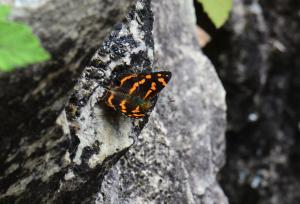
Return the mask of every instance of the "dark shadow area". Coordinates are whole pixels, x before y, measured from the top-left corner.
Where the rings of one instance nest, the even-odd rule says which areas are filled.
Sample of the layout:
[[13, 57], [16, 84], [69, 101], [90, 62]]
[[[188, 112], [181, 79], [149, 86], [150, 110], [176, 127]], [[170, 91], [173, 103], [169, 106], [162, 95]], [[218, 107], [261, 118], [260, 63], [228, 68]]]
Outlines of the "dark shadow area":
[[[242, 2], [235, 6], [229, 21], [221, 29], [216, 30], [199, 4], [195, 1], [197, 16], [197, 23], [212, 36], [212, 41], [203, 49], [205, 53], [212, 61], [227, 92], [228, 124], [226, 135], [227, 147], [227, 162], [220, 175], [220, 182], [231, 204], [293, 204], [300, 203], [300, 107], [300, 22], [300, 2], [295, 0], [277, 0], [273, 1], [263, 0], [258, 2], [249, 0]], [[242, 32], [237, 32], [238, 26], [242, 26]]]

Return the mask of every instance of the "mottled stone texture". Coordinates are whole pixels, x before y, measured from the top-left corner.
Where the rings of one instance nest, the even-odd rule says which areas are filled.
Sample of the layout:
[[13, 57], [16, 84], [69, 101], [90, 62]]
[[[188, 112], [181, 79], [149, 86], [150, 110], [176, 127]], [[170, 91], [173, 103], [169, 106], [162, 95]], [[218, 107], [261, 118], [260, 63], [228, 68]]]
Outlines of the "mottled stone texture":
[[[217, 67], [227, 92], [228, 110], [228, 130], [227, 134], [228, 146], [228, 161], [221, 175], [221, 181], [230, 202], [234, 204], [293, 204], [300, 203], [300, 196], [299, 192], [300, 186], [300, 122], [300, 111], [299, 107], [300, 95], [300, 60], [299, 56], [300, 50], [300, 18], [299, 13], [300, 5], [299, 1], [291, 0], [276, 0], [271, 2], [267, 0], [256, 0], [240, 1], [236, 0], [234, 4], [234, 8], [229, 22], [219, 36], [219, 41], [215, 45], [214, 49], [207, 50], [211, 55], [213, 50], [216, 56], [213, 60]], [[225, 45], [221, 50], [220, 47], [222, 40]]]
[[[74, 86], [83, 69], [91, 59], [93, 55], [107, 37], [115, 24], [121, 22], [128, 13], [130, 7], [136, 3], [132, 1], [115, 0], [101, 1], [71, 1], [56, 0], [52, 1], [41, 1], [40, 5], [30, 1], [24, 2], [21, 7], [14, 7], [12, 17], [24, 21], [31, 25], [34, 31], [40, 38], [44, 46], [52, 55], [51, 61], [12, 73], [1, 74], [0, 79], [1, 90], [0, 95], [0, 133], [1, 137], [0, 148], [1, 161], [0, 198], [1, 203], [40, 203], [51, 202], [56, 203], [70, 201], [79, 202], [91, 199], [100, 186], [101, 176], [102, 178], [106, 170], [85, 171], [83, 163], [79, 169], [70, 159], [78, 144], [76, 140], [70, 136], [72, 129], [67, 122], [65, 113], [61, 113], [68, 101], [69, 93], [74, 92]], [[72, 171], [69, 172], [68, 167], [77, 168], [80, 175], [76, 181], [63, 186], [62, 180], [70, 180], [73, 176]], [[109, 161], [117, 160], [113, 157]], [[87, 181], [91, 178], [93, 178], [88, 184]]]
[[[15, 8], [12, 17], [29, 23], [40, 38], [45, 48], [49, 50], [53, 57], [51, 61], [12, 73], [0, 74], [0, 99], [1, 135], [0, 150], [0, 203], [188, 203], [228, 203], [216, 180], [216, 175], [224, 163], [225, 94], [212, 65], [202, 53], [194, 33], [195, 21], [192, 1], [171, 0], [150, 2], [149, 0], [129, 1], [60, 1], [40, 1], [39, 5], [23, 3], [21, 8]], [[127, 118], [107, 108], [101, 99], [106, 87], [118, 76], [123, 73], [149, 71], [153, 66], [155, 70], [170, 70], [174, 75], [168, 87], [163, 91], [151, 116], [140, 120]]]
[[224, 161], [224, 142], [223, 133], [225, 125], [225, 114], [224, 91], [211, 64], [201, 52], [194, 33], [195, 25], [195, 19], [192, 1], [170, 0], [164, 2], [157, 0], [152, 3], [155, 21], [154, 26], [155, 64], [156, 70], [165, 69], [172, 71], [173, 77], [169, 85], [158, 100], [157, 108], [152, 114], [149, 122], [139, 136], [135, 144], [121, 161], [109, 172], [103, 184], [99, 203], [149, 203], [154, 201], [158, 203], [227, 203], [226, 198], [216, 181], [216, 175]]

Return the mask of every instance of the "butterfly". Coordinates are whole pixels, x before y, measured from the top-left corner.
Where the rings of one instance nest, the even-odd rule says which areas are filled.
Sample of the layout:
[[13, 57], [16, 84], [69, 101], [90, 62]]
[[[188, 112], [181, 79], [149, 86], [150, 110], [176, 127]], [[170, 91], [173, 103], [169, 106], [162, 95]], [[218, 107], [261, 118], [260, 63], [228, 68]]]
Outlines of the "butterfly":
[[123, 75], [117, 79], [115, 84], [108, 88], [107, 92], [105, 96], [105, 103], [116, 111], [121, 113], [128, 117], [135, 118], [142, 118], [154, 107], [157, 94], [165, 87], [171, 78], [172, 74], [168, 71], [159, 71], [161, 72], [156, 72], [132, 74], [127, 74]]

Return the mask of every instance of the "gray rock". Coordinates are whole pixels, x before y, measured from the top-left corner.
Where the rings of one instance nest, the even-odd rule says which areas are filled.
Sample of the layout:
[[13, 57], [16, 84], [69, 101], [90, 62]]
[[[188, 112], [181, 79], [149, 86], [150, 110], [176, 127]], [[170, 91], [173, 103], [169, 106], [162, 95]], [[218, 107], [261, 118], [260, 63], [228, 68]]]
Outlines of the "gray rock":
[[[136, 2], [126, 1], [80, 2], [54, 1], [35, 4], [23, 4], [21, 10], [15, 9], [13, 17], [29, 23], [40, 37], [44, 46], [53, 54], [53, 61], [33, 66], [28, 69], [0, 75], [0, 84], [4, 91], [0, 93], [1, 109], [0, 114], [4, 123], [0, 128], [1, 138], [1, 192], [0, 201], [4, 203], [26, 203], [30, 202], [47, 203], [177, 203], [228, 203], [216, 180], [216, 175], [224, 163], [225, 93], [211, 63], [201, 52], [194, 32], [195, 24], [192, 1], [154, 1], [151, 5], [149, 0], [141, 0]], [[101, 100], [107, 86], [121, 73], [149, 71], [153, 67], [157, 70], [170, 70], [174, 75], [168, 87], [161, 93], [156, 106], [148, 121], [148, 116], [140, 120], [131, 119], [109, 110]], [[56, 18], [53, 25], [51, 18]], [[122, 21], [125, 12], [127, 17]], [[24, 9], [30, 5], [30, 10]], [[6, 119], [7, 115], [14, 117]], [[100, 49], [94, 50], [101, 44]], [[33, 12], [36, 8], [40, 12]]]
[[[192, 1], [170, 1], [163, 2], [157, 1], [153, 2], [154, 21], [155, 59], [154, 67], [171, 70], [173, 74], [173, 78], [168, 88], [164, 92], [159, 99], [157, 107], [152, 114], [149, 122], [138, 138], [136, 143], [106, 177], [101, 192], [99, 200], [106, 203], [149, 203], [154, 201], [160, 203], [228, 203], [216, 181], [216, 175], [224, 161], [224, 142], [223, 133], [225, 125], [225, 112], [224, 91], [210, 62], [201, 52], [194, 33], [195, 23]], [[175, 102], [170, 102], [173, 98]]]

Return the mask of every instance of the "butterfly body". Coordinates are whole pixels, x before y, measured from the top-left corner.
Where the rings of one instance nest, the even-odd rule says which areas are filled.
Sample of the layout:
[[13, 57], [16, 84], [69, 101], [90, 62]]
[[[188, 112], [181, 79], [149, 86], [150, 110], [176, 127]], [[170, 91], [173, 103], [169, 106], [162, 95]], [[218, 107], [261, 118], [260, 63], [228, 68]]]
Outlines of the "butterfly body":
[[152, 110], [155, 104], [155, 100], [158, 93], [166, 86], [169, 81], [171, 77], [171, 72], [165, 71], [160, 72], [156, 72], [135, 74], [127, 74], [122, 76], [117, 79], [117, 83], [112, 86], [107, 92], [106, 96], [105, 101], [108, 106], [121, 113], [129, 117], [134, 118], [141, 118], [145, 116], [148, 111]]

